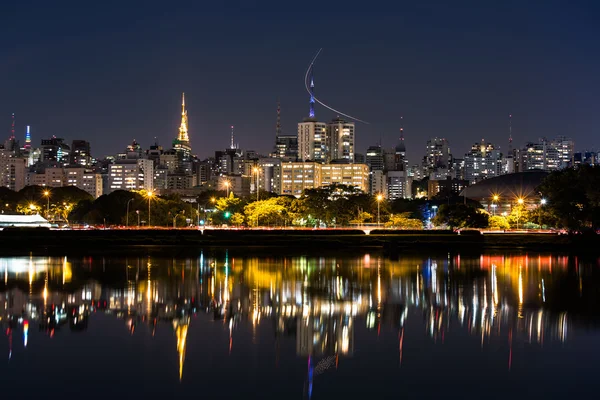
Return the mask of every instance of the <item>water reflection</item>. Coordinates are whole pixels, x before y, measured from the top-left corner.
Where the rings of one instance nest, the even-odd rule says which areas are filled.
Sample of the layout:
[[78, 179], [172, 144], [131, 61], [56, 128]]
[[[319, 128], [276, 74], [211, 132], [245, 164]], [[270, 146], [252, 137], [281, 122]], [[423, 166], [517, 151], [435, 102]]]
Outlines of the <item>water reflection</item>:
[[295, 338], [295, 354], [306, 361], [303, 393], [311, 398], [316, 376], [335, 370], [362, 345], [354, 337], [358, 325], [377, 338], [384, 328], [397, 331], [396, 351], [399, 366], [406, 348], [405, 330], [411, 319], [418, 318], [431, 342], [443, 345], [449, 332], [461, 331], [483, 348], [494, 338], [504, 338], [509, 350], [503, 357], [506, 369], [510, 369], [513, 361], [513, 347], [525, 343], [542, 347], [548, 342], [566, 343], [570, 338], [573, 327], [586, 322], [598, 310], [596, 260], [583, 262], [575, 257], [544, 255], [527, 256], [484, 255], [478, 258], [450, 255], [439, 257], [408, 256], [393, 260], [367, 254], [358, 258], [326, 258], [312, 257], [260, 258], [232, 256], [229, 252], [201, 253], [198, 258], [175, 259], [153, 258], [53, 258], [31, 257], [0, 259], [0, 270], [4, 278], [0, 288], [0, 316], [8, 347], [5, 354], [12, 360], [15, 341], [22, 341], [24, 347], [30, 345], [29, 330], [35, 326], [51, 339], [65, 329], [75, 332], [101, 327], [90, 322], [91, 315], [102, 313], [122, 320], [131, 336], [139, 326], [146, 326], [154, 337], [158, 330], [172, 330], [174, 339], [171, 351], [177, 352], [179, 380], [185, 380], [185, 364], [190, 326], [196, 315], [205, 314], [214, 322], [222, 323], [229, 335], [227, 354], [236, 352], [238, 339], [241, 352], [260, 341], [257, 331], [262, 324], [270, 324], [274, 335], [278, 366], [280, 338]]

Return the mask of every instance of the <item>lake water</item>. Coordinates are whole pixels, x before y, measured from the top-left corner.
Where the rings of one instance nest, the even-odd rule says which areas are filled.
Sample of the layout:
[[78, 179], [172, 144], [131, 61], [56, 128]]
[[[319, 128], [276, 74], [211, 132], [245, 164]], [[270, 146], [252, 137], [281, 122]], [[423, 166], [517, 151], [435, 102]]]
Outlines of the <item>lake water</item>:
[[595, 392], [600, 349], [600, 299], [599, 260], [559, 254], [408, 254], [392, 260], [376, 253], [332, 257], [296, 256], [250, 256], [239, 250], [204, 251], [191, 258], [123, 257], [40, 257], [0, 258], [0, 380], [3, 398], [34, 396], [52, 398], [76, 395], [85, 398], [210, 398], [307, 399], [434, 398], [459, 396], [464, 399], [549, 398], [586, 395]]

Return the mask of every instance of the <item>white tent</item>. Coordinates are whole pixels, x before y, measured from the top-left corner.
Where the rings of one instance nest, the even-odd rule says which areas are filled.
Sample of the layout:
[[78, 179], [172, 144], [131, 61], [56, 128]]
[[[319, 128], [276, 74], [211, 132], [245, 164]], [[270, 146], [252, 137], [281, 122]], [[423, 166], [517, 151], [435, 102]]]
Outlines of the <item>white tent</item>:
[[10, 215], [0, 214], [0, 228], [13, 227], [43, 227], [50, 228], [50, 223], [44, 218], [38, 214], [34, 215]]

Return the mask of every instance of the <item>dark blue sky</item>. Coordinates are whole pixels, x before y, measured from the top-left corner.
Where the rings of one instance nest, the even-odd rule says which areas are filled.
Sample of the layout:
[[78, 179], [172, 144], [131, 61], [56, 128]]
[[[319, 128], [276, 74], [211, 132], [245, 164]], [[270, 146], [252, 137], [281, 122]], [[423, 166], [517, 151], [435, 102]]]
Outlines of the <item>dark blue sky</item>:
[[[508, 133], [508, 114], [513, 113], [513, 136], [516, 146], [542, 136], [569, 135], [575, 139], [577, 149], [600, 147], [599, 133], [600, 119], [600, 6], [592, 1], [440, 1], [354, 2], [307, 2], [303, 3], [235, 1], [223, 4], [200, 2], [56, 2], [19, 0], [3, 6], [0, 28], [0, 125], [8, 137], [11, 112], [16, 112], [19, 137], [24, 136], [24, 125], [31, 125], [34, 142], [50, 136], [89, 140], [96, 158], [121, 151], [134, 137], [146, 148], [156, 136], [162, 145], [169, 146], [178, 129], [181, 91], [186, 91], [193, 151], [203, 158], [228, 145], [230, 125], [235, 125], [240, 146], [268, 153], [274, 142], [277, 97], [281, 100], [284, 133], [296, 133], [296, 123], [308, 114], [308, 99], [303, 86], [304, 71], [317, 49], [324, 48], [315, 68], [316, 96], [336, 108], [372, 123], [357, 125], [357, 153], [383, 138], [384, 145], [393, 146], [397, 139], [400, 119], [403, 115], [408, 154], [413, 163], [422, 156], [427, 136], [440, 136], [449, 138], [454, 155], [461, 156], [473, 142], [485, 138], [506, 148]], [[328, 121], [336, 115], [319, 106], [316, 117]]]

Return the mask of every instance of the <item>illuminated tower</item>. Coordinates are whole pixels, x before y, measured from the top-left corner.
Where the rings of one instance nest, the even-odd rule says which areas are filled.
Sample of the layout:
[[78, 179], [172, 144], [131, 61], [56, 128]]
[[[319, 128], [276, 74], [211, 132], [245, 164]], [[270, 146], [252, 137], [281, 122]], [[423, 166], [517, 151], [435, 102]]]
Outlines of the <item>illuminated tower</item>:
[[177, 138], [173, 142], [173, 150], [177, 156], [177, 160], [175, 169], [178, 174], [185, 175], [192, 175], [191, 154], [191, 149], [188, 130], [188, 120], [187, 111], [185, 105], [185, 93], [182, 94], [181, 115], [181, 122]]
[[28, 150], [31, 148], [31, 140], [30, 127], [29, 124], [26, 128], [25, 143], [24, 147], [27, 151]]
[[276, 137], [282, 136], [281, 135], [281, 114], [280, 103], [278, 99], [277, 104], [277, 113], [276, 132]]
[[234, 127], [232, 124], [231, 129], [230, 147], [230, 149], [236, 149], [236, 147], [234, 139]]
[[12, 119], [11, 124], [11, 134], [10, 139], [13, 140], [15, 139], [15, 115], [13, 112], [11, 118]]
[[185, 142], [189, 144], [188, 127], [188, 122], [187, 111], [185, 107], [185, 93], [183, 93], [182, 96], [182, 103], [181, 124], [179, 129], [179, 133], [178, 140], [181, 142]]

